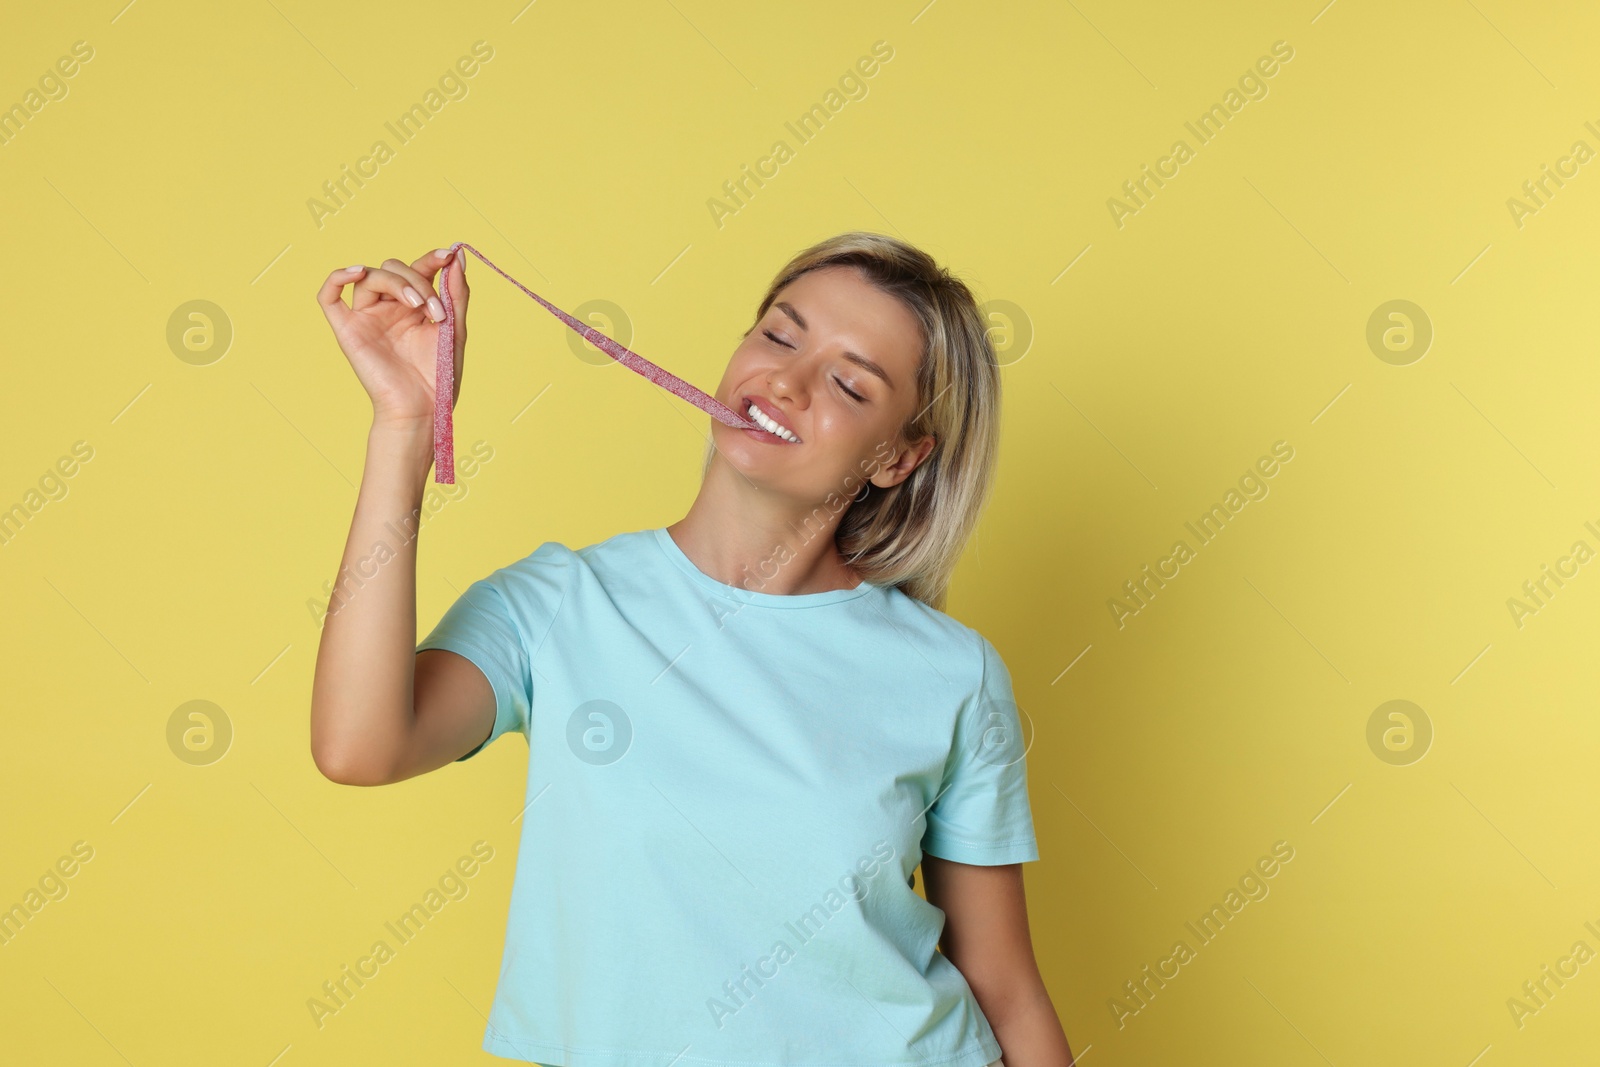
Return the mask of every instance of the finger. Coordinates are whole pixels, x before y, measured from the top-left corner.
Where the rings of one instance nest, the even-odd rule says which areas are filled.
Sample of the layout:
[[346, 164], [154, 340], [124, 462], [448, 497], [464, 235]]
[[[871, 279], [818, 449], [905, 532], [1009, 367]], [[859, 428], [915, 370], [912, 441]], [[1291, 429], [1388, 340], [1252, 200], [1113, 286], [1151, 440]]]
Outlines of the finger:
[[[419, 258], [413, 265], [433, 282], [436, 294], [442, 297], [447, 290], [458, 315], [464, 313], [469, 294], [464, 272], [467, 255], [467, 250], [463, 247], [453, 251], [449, 248], [436, 249]], [[442, 267], [443, 285], [435, 280], [435, 275]]]
[[429, 320], [435, 322], [442, 321], [444, 314], [443, 306], [429, 278], [410, 265], [396, 258], [384, 260], [383, 268], [403, 278], [412, 292], [406, 294], [402, 288], [402, 297], [408, 305], [422, 307]]
[[355, 285], [352, 303], [354, 311], [364, 310], [385, 299], [396, 301], [406, 308], [411, 309], [417, 306], [414, 300], [406, 297], [405, 290], [414, 288], [409, 280], [392, 271], [380, 268], [368, 268], [364, 277]]
[[464, 318], [470, 296], [470, 289], [466, 281], [464, 271], [467, 253], [463, 248], [444, 268], [444, 283], [450, 295], [455, 313], [464, 330]]
[[351, 315], [351, 309], [345, 303], [343, 297], [343, 289], [346, 284], [359, 280], [366, 268], [360, 265], [336, 270], [330, 274], [318, 291], [317, 300], [330, 324], [337, 329], [343, 327]]
[[[458, 316], [463, 313], [466, 288], [464, 283], [465, 249], [459, 249], [453, 253], [451, 248], [445, 247], [427, 252], [412, 263], [412, 267], [429, 280], [434, 287], [434, 294], [440, 298], [448, 291]], [[435, 278], [442, 273], [443, 285]]]
[[427, 252], [412, 263], [412, 267], [425, 277], [431, 279], [441, 267], [447, 265], [452, 259], [451, 249], [446, 247]]

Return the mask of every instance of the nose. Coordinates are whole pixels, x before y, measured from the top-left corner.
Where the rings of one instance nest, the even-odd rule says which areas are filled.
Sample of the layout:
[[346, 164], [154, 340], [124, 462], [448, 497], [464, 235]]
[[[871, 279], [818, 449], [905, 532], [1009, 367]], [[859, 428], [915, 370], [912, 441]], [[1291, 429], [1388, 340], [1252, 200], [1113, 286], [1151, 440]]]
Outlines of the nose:
[[807, 370], [804, 356], [797, 356], [788, 362], [773, 369], [767, 376], [767, 386], [770, 396], [775, 400], [781, 398], [787, 401], [792, 406], [805, 407], [807, 391], [805, 386]]

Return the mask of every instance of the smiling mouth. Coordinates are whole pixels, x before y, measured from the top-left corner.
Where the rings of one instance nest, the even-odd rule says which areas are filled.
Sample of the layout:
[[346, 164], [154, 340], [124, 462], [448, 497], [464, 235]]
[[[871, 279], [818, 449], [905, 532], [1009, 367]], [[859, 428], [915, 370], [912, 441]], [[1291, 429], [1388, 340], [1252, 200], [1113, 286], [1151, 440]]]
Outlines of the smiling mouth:
[[793, 444], [800, 443], [799, 437], [783, 427], [763, 412], [752, 402], [748, 402], [745, 414], [748, 418], [759, 425], [765, 433], [778, 439]]

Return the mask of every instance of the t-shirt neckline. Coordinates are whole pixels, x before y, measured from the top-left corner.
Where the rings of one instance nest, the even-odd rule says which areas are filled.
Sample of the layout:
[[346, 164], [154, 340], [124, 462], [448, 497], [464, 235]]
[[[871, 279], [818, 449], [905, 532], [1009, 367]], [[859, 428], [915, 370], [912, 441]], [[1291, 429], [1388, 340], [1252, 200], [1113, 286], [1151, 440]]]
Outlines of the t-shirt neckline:
[[788, 608], [803, 608], [829, 605], [856, 599], [876, 589], [872, 583], [864, 580], [854, 588], [829, 590], [805, 594], [774, 594], [740, 588], [720, 581], [701, 571], [681, 549], [665, 527], [652, 529], [653, 538], [665, 556], [669, 559], [694, 583], [709, 592], [737, 602], [765, 607]]

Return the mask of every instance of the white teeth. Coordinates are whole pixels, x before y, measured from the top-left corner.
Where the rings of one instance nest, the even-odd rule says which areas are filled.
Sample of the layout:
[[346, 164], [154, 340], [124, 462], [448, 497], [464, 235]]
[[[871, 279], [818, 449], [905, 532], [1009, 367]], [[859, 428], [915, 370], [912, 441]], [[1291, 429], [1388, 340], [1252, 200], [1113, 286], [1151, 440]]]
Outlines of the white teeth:
[[753, 402], [748, 408], [747, 415], [765, 429], [785, 440], [793, 443], [798, 441], [797, 437], [791, 432], [784, 428], [762, 412]]

